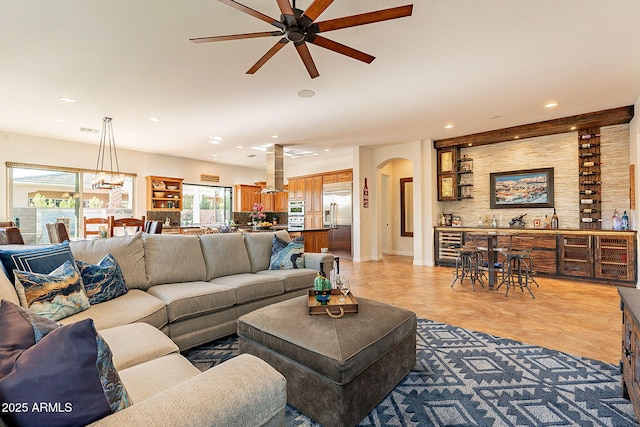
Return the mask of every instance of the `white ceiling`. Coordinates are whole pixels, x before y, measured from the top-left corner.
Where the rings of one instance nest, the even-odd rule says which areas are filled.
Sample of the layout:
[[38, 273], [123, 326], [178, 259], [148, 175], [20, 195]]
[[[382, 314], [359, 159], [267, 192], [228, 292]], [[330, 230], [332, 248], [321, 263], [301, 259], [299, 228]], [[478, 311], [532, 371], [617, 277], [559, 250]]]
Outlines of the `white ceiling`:
[[[440, 139], [633, 104], [640, 94], [640, 0], [336, 0], [316, 21], [414, 3], [413, 16], [322, 34], [326, 37], [376, 56], [376, 60], [368, 65], [310, 44], [310, 49], [321, 77], [312, 80], [290, 43], [254, 75], [244, 74], [280, 37], [195, 44], [188, 38], [274, 30], [270, 25], [214, 0], [45, 0], [0, 0], [0, 131], [19, 133], [97, 144], [100, 135], [79, 132], [80, 127], [100, 129], [103, 116], [112, 116], [117, 147], [211, 161], [217, 153], [219, 162], [263, 168], [264, 155], [248, 147], [274, 142], [270, 135], [279, 134], [278, 143], [297, 150], [312, 150], [320, 156], [337, 156], [355, 145], [393, 144], [424, 139]], [[245, 5], [276, 18], [280, 15], [275, 0], [238, 0]], [[296, 96], [300, 89], [312, 89], [317, 95], [307, 100]], [[297, 0], [297, 8], [306, 9], [312, 0]], [[207, 142], [215, 135], [224, 138], [218, 146]], [[542, 106], [552, 99], [560, 104], [552, 110]], [[76, 99], [74, 104], [59, 101], [64, 96]], [[161, 118], [156, 124], [149, 117]]]

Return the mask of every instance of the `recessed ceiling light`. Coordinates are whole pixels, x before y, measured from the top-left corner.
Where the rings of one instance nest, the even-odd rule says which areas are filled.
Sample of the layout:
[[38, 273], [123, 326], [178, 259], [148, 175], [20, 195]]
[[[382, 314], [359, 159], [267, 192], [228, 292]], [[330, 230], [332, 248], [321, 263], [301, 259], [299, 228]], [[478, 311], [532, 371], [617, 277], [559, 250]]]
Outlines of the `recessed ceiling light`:
[[313, 90], [307, 89], [302, 89], [304, 90], [300, 90], [297, 95], [302, 98], [310, 98], [314, 96], [315, 96], [315, 92]]
[[519, 139], [519, 136], [515, 135], [517, 136], [514, 136], [514, 139]]
[[324, 150], [325, 152], [329, 152], [332, 151], [328, 148], [325, 148]]
[[272, 139], [278, 139], [279, 137], [279, 136], [274, 134], [274, 135], [271, 136]]
[[57, 118], [53, 118], [52, 121], [56, 123], [63, 123], [64, 121], [63, 119]]
[[60, 97], [59, 99], [64, 102], [69, 103], [74, 103], [75, 101], [75, 99], [68, 97]]
[[558, 103], [554, 101], [550, 102], [549, 102], [543, 106], [546, 108], [553, 108], [559, 105], [558, 104]]
[[236, 148], [241, 149], [245, 148], [241, 145], [237, 145], [239, 146], [236, 146]]
[[578, 128], [575, 126], [573, 126], [569, 129], [572, 131], [576, 130]]
[[130, 132], [129, 135], [135, 137], [139, 136], [139, 134], [135, 132]]
[[217, 141], [223, 141], [223, 138], [219, 136], [212, 136], [214, 137], [209, 137], [209, 138], [214, 140]]
[[159, 122], [160, 120], [159, 118], [155, 117], [149, 117], [149, 120], [155, 122]]
[[214, 145], [220, 144], [220, 141], [215, 139], [209, 139], [209, 141], [208, 142], [212, 144], [216, 144]]
[[449, 123], [450, 124], [446, 124], [444, 127], [444, 128], [449, 129], [453, 128], [454, 126], [453, 124]]

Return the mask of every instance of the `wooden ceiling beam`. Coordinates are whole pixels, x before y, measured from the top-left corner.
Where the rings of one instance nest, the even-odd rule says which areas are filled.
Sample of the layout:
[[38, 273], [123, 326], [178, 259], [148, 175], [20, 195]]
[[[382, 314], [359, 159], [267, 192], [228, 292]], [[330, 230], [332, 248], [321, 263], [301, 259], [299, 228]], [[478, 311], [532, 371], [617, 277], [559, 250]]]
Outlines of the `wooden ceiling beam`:
[[629, 106], [616, 108], [562, 118], [522, 125], [463, 136], [444, 139], [434, 141], [434, 148], [438, 149], [442, 148], [476, 146], [485, 145], [521, 139], [569, 132], [583, 129], [629, 123], [634, 115], [634, 105]]

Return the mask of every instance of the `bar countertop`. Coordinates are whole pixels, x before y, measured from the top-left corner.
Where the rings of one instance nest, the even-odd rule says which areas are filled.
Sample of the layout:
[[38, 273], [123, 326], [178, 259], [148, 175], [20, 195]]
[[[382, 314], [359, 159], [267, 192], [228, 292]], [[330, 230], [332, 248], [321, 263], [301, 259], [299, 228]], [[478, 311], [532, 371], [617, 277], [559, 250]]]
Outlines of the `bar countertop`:
[[561, 228], [557, 229], [538, 228], [526, 227], [469, 227], [437, 226], [433, 229], [440, 231], [454, 231], [496, 234], [580, 234], [590, 235], [594, 234], [603, 235], [611, 235], [630, 234], [634, 235], [638, 232], [635, 230], [618, 230], [596, 229]]

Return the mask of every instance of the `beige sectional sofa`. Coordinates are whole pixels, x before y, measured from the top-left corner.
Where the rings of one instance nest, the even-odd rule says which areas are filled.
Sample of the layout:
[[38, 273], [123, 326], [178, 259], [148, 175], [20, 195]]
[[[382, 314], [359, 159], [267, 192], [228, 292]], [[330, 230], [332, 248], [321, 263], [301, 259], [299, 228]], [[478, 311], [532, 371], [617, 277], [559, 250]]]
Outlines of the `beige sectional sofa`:
[[[235, 332], [238, 317], [263, 306], [306, 294], [318, 270], [323, 269], [328, 273], [333, 264], [333, 256], [326, 254], [304, 254], [305, 269], [268, 270], [274, 233], [285, 240], [290, 240], [287, 231], [278, 232], [213, 234], [200, 236], [143, 234], [105, 239], [76, 241], [70, 244], [74, 259], [96, 264], [109, 252], [117, 260], [129, 291], [125, 294], [63, 319], [59, 323], [67, 324], [88, 318], [93, 319], [96, 328], [112, 349], [114, 363], [134, 403], [131, 407], [102, 419], [96, 425], [239, 425], [283, 425], [286, 400], [286, 382], [280, 374], [264, 362], [252, 356], [244, 355], [223, 363], [201, 374], [179, 352]], [[19, 304], [19, 298], [5, 274], [0, 274], [0, 298]]]

